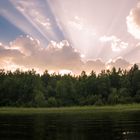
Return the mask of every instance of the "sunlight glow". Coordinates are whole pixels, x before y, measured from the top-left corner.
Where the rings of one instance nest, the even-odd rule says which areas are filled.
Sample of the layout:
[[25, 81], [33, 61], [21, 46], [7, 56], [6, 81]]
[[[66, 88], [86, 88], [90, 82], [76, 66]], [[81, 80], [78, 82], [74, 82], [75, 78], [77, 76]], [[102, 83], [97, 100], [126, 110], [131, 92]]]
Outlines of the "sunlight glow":
[[[84, 53], [86, 55], [91, 48], [93, 48], [93, 41], [96, 37], [97, 34], [93, 24], [88, 20], [90, 19], [85, 19], [86, 15], [89, 15], [88, 11], [88, 9], [86, 13], [85, 11], [85, 16], [81, 15], [83, 14], [76, 11], [71, 6], [71, 10], [70, 7], [66, 7], [68, 6], [67, 4], [72, 2], [60, 1], [61, 0], [56, 1], [49, 1], [50, 7], [51, 7], [54, 14], [57, 19], [59, 19], [57, 24], [59, 25], [62, 30], [63, 28], [63, 30], [65, 37], [69, 39], [71, 44], [79, 51], [82, 53]], [[65, 10], [64, 8], [62, 9], [61, 7], [65, 7]], [[84, 8], [83, 10], [85, 10]]]
[[[97, 70], [105, 67], [109, 59], [113, 60], [108, 65], [119, 65], [123, 67], [129, 65], [128, 61], [132, 50], [135, 52], [135, 49], [139, 51], [139, 48], [135, 45], [140, 41], [133, 38], [140, 39], [140, 22], [139, 20], [140, 4], [137, 4], [137, 8], [130, 5], [126, 7], [125, 12], [121, 14], [122, 9], [128, 2], [121, 2], [121, 0], [116, 5], [110, 0], [110, 4], [108, 4], [104, 1], [97, 1], [89, 0], [85, 1], [81, 0], [76, 1], [74, 0], [40, 0], [42, 1], [32, 0], [29, 1], [25, 0], [10, 0], [1, 4], [0, 9], [0, 15], [3, 21], [9, 23], [10, 28], [15, 28], [18, 35], [17, 37], [15, 33], [15, 39], [9, 37], [11, 42], [10, 44], [6, 46], [0, 43], [1, 49], [0, 53], [1, 59], [3, 59], [8, 60], [4, 63], [7, 65], [11, 65], [11, 68], [14, 69], [14, 67], [23, 66], [30, 68], [35, 67], [39, 67], [43, 70], [48, 68], [50, 70], [54, 70], [63, 74], [75, 71], [78, 72], [83, 69], [88, 70], [93, 68]], [[120, 55], [123, 59], [115, 61]], [[10, 56], [11, 60], [5, 59], [5, 58]], [[95, 61], [99, 58], [103, 59], [100, 61]], [[18, 36], [23, 33], [23, 36], [18, 37]], [[137, 54], [137, 60], [140, 58]], [[5, 3], [9, 3], [7, 7]], [[127, 55], [128, 60], [125, 61]], [[4, 17], [7, 20], [3, 20]], [[131, 36], [127, 33], [131, 33]], [[107, 66], [108, 69], [110, 66]], [[132, 55], [136, 58], [136, 56]]]
[[68, 74], [72, 74], [73, 75], [72, 71], [70, 70], [63, 69], [58, 72], [58, 73], [62, 75]]

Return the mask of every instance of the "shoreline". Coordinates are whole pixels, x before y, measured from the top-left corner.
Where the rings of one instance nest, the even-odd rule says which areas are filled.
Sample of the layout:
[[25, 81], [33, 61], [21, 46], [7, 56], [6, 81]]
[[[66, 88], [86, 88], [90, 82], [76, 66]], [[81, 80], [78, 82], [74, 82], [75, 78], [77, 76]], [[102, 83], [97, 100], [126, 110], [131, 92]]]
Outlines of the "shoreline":
[[43, 108], [23, 107], [0, 107], [0, 115], [3, 114], [42, 114], [59, 113], [96, 113], [100, 112], [98, 113], [107, 112], [118, 112], [135, 111], [140, 111], [140, 104], [117, 104], [119, 105], [114, 105], [98, 106], [79, 106], [63, 107], [57, 107], [49, 108], [41, 107]]

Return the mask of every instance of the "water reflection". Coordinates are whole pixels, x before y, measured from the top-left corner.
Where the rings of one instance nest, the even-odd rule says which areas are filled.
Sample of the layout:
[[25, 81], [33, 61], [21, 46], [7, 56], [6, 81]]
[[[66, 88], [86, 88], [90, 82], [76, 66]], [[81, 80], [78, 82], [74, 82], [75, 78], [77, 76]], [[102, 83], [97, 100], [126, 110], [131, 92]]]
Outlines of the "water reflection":
[[140, 112], [127, 112], [125, 113], [86, 113], [88, 114], [82, 113], [79, 114], [77, 113], [74, 114], [70, 113], [65, 114], [61, 113], [57, 114], [27, 115], [0, 115], [0, 139], [3, 140], [29, 140], [27, 139], [34, 140], [136, 140], [140, 139]]

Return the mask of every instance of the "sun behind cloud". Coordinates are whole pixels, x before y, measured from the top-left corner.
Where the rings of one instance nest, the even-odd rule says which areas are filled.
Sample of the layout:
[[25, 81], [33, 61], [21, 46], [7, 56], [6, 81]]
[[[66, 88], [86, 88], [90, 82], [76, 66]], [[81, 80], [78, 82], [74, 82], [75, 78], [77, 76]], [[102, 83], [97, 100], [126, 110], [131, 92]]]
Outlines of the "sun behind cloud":
[[[57, 72], [66, 73], [70, 72], [74, 74], [79, 74], [83, 69], [89, 74], [91, 70], [95, 70], [98, 74], [103, 69], [111, 68], [114, 66], [118, 68], [119, 67], [126, 69], [134, 63], [139, 63], [140, 56], [134, 54], [140, 50], [137, 44], [139, 43], [140, 35], [140, 18], [139, 14], [140, 8], [140, 4], [135, 0], [131, 1], [129, 0], [125, 2], [120, 0], [117, 1], [117, 3], [110, 0], [95, 1], [91, 0], [84, 1], [82, 0], [77, 1], [73, 0], [69, 1], [65, 0], [44, 0], [40, 1], [34, 0], [27, 1], [21, 0], [8, 0], [10, 1], [0, 2], [0, 21], [4, 22], [3, 26], [5, 26], [3, 35], [0, 35], [5, 40], [0, 40], [3, 43], [0, 43], [0, 67], [6, 69], [14, 69], [18, 68], [25, 69], [31, 69], [33, 68], [39, 71], [43, 71], [46, 69]], [[11, 26], [9, 27], [16, 29], [12, 36], [6, 37], [9, 35], [7, 29], [5, 28]], [[20, 36], [16, 35], [20, 33]]]

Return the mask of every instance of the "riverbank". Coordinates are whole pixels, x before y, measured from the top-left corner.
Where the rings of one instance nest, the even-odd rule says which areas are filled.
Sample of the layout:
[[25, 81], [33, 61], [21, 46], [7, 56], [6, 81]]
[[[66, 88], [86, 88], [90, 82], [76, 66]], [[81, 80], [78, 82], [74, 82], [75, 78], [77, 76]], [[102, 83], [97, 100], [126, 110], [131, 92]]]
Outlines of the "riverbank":
[[20, 108], [14, 107], [1, 107], [0, 110], [0, 114], [35, 114], [52, 113], [85, 113], [90, 112], [94, 113], [99, 112], [116, 112], [133, 111], [140, 111], [140, 104], [128, 104], [126, 105], [122, 105], [106, 106], [84, 106], [68, 107], [51, 108], [24, 108], [18, 107]]

